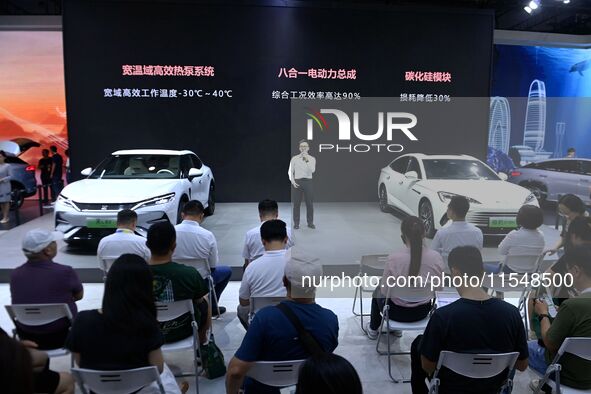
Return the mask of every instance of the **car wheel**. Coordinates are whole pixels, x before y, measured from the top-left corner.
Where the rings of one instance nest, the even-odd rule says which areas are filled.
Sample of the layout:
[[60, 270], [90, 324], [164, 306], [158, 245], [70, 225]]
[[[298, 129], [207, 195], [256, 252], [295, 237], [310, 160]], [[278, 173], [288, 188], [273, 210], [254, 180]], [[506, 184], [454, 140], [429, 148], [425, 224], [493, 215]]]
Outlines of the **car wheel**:
[[[17, 183], [12, 182], [11, 184], [12, 192], [11, 209], [19, 208], [23, 205], [25, 197], [25, 189], [23, 188]], [[16, 192], [18, 191], [19, 193]]]
[[419, 216], [424, 225], [425, 229], [425, 233], [426, 237], [431, 238], [435, 235], [435, 230], [433, 210], [431, 205], [429, 201], [425, 200], [420, 204], [419, 209]]
[[522, 185], [535, 195], [538, 200], [539, 205], [541, 206], [546, 202], [547, 194], [547, 190], [545, 186], [538, 183], [527, 183]]
[[389, 208], [387, 197], [387, 193], [385, 185], [382, 184], [379, 189], [379, 207], [382, 212], [388, 212], [390, 207]]
[[188, 201], [187, 197], [185, 196], [183, 196], [180, 201], [178, 207], [177, 211], [177, 215], [176, 224], [180, 224], [182, 221], [182, 211], [185, 205]]
[[206, 216], [210, 216], [214, 214], [215, 208], [215, 187], [213, 181], [210, 185], [208, 196], [208, 206], [205, 210], [205, 212]]

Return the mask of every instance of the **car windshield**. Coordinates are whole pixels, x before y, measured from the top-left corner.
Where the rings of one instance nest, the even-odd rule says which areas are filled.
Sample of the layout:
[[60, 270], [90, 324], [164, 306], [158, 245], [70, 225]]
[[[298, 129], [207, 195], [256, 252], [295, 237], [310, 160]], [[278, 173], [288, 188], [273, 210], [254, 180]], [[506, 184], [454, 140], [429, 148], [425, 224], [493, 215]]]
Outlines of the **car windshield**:
[[454, 159], [427, 159], [422, 161], [425, 169], [427, 179], [442, 179], [465, 180], [498, 180], [500, 179], [497, 174], [487, 167], [481, 162], [476, 160]]
[[106, 159], [95, 169], [90, 177], [92, 179], [172, 179], [179, 178], [180, 156], [172, 155], [138, 154], [130, 155], [115, 155]]

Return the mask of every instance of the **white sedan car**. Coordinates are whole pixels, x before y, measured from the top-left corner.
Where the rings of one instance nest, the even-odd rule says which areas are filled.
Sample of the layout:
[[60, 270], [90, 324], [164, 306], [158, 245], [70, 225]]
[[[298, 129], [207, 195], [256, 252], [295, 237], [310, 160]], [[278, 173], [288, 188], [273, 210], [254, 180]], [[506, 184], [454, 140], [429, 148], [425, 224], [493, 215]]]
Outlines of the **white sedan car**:
[[392, 207], [410, 215], [418, 216], [423, 221], [428, 237], [432, 237], [448, 220], [446, 212], [449, 201], [455, 194], [467, 197], [470, 202], [470, 210], [466, 219], [480, 228], [484, 234], [495, 235], [505, 234], [516, 227], [516, 215], [520, 207], [525, 204], [538, 205], [536, 197], [526, 188], [507, 182], [484, 163], [473, 157], [465, 155], [442, 155], [408, 154], [399, 157], [381, 170], [378, 183], [378, 193], [380, 208], [385, 211]]
[[175, 224], [180, 221], [180, 213], [185, 203], [191, 200], [198, 200], [202, 202], [208, 215], [213, 214], [215, 207], [215, 184], [212, 170], [201, 162], [197, 155], [187, 150], [121, 150], [113, 153], [99, 164], [95, 169], [87, 168], [81, 172], [88, 178], [69, 184], [63, 189], [56, 202], [54, 211], [55, 229], [64, 233], [64, 238], [67, 243], [80, 243], [97, 240], [115, 231], [117, 212], [123, 209], [133, 209], [138, 215], [137, 232], [145, 237], [150, 225], [162, 221], [167, 221]]

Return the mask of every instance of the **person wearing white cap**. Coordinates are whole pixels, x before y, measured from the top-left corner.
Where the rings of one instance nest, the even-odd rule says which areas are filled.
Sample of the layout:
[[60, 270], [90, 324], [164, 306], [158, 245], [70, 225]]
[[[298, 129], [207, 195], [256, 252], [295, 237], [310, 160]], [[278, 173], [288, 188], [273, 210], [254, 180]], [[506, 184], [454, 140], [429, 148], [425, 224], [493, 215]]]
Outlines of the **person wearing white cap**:
[[[62, 233], [39, 229], [35, 229], [28, 232], [22, 240], [22, 249], [28, 261], [11, 272], [10, 285], [12, 304], [67, 303], [74, 317], [76, 316], [77, 310], [75, 302], [83, 298], [83, 287], [75, 271], [69, 266], [52, 262], [57, 253], [57, 240], [63, 237]], [[63, 347], [69, 328], [69, 321], [65, 318], [48, 324], [34, 327], [17, 324], [17, 331], [21, 339], [27, 339], [37, 343], [38, 347], [43, 350], [54, 349]]]
[[338, 344], [338, 318], [333, 312], [315, 303], [316, 284], [322, 275], [322, 268], [317, 259], [308, 256], [293, 248], [286, 253], [287, 261], [285, 265], [283, 281], [287, 294], [287, 299], [278, 305], [263, 308], [255, 315], [239, 348], [229, 363], [226, 378], [226, 394], [237, 394], [242, 387], [245, 394], [260, 393], [278, 393], [279, 389], [264, 385], [245, 376], [256, 361], [273, 361], [305, 359], [314, 354], [332, 353]]

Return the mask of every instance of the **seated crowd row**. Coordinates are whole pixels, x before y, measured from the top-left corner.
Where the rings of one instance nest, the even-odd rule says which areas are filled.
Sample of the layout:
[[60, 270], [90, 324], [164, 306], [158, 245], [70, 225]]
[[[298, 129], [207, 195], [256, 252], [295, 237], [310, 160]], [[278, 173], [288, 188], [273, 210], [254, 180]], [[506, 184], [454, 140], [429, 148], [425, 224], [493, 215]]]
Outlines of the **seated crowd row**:
[[[169, 222], [152, 225], [146, 239], [134, 236], [135, 217], [133, 211], [120, 211], [117, 233], [101, 242], [98, 256], [117, 257], [107, 272], [102, 309], [78, 313], [72, 327], [65, 321], [34, 329], [17, 325], [17, 332], [26, 345], [48, 350], [66, 345], [80, 367], [103, 370], [128, 369], [155, 364], [167, 379], [171, 393], [179, 390], [163, 359], [161, 345], [191, 336], [191, 316], [184, 315], [172, 322], [157, 324], [155, 302], [169, 302], [187, 299], [193, 300], [201, 344], [209, 342], [212, 313], [223, 313], [223, 308], [214, 304], [230, 279], [230, 270], [217, 264], [217, 246], [213, 234], [199, 226], [204, 217], [202, 204], [193, 200], [183, 208], [183, 222], [175, 228]], [[247, 331], [241, 345], [228, 365], [226, 392], [236, 394], [241, 387], [248, 393], [278, 392], [246, 377], [254, 362], [305, 359], [314, 355], [302, 369], [300, 379], [316, 379], [299, 385], [298, 393], [319, 392], [360, 393], [362, 388], [354, 368], [345, 360], [330, 355], [338, 346], [338, 320], [335, 314], [315, 303], [315, 288], [301, 279], [323, 275], [319, 262], [293, 247], [286, 224], [278, 218], [277, 203], [266, 199], [258, 205], [262, 224], [247, 234], [244, 251], [245, 269], [239, 293], [238, 317]], [[540, 340], [528, 342], [520, 313], [513, 305], [492, 297], [483, 289], [464, 285], [457, 289], [461, 299], [433, 312], [432, 300], [414, 302], [395, 297], [387, 300], [384, 286], [377, 287], [372, 300], [371, 320], [365, 331], [371, 339], [376, 339], [383, 306], [389, 303], [391, 320], [413, 322], [431, 316], [424, 334], [417, 337], [412, 344], [412, 393], [427, 392], [424, 379], [434, 372], [440, 351], [473, 352], [520, 352], [516, 368], [522, 370], [531, 367], [543, 373], [553, 355], [567, 337], [591, 337], [591, 223], [582, 214], [568, 219], [568, 229], [560, 240], [567, 246], [565, 256], [559, 260], [561, 273], [572, 273], [578, 296], [563, 302], [556, 317], [551, 322], [545, 302], [536, 302], [534, 308], [541, 320]], [[464, 220], [470, 205], [465, 198], [453, 197], [447, 211], [452, 223], [438, 232], [429, 249], [425, 245], [425, 228], [417, 217], [406, 217], [401, 224], [403, 248], [388, 257], [383, 277], [440, 275], [444, 270], [452, 276], [482, 276], [485, 270], [498, 271], [498, 266], [484, 267], [481, 254], [482, 232]], [[11, 273], [12, 304], [67, 302], [75, 316], [77, 301], [83, 297], [82, 285], [73, 269], [53, 262], [57, 249], [52, 233], [34, 229], [24, 238], [22, 247], [29, 261]], [[513, 247], [536, 245], [541, 255], [545, 247], [544, 238], [539, 229], [543, 222], [543, 213], [535, 206], [524, 206], [516, 217], [520, 228], [508, 234], [498, 248], [501, 255], [510, 254]], [[563, 365], [562, 382], [570, 386], [591, 389], [590, 363], [580, 359], [571, 359]], [[35, 384], [46, 385], [42, 392], [71, 392], [73, 384], [68, 374], [58, 374], [38, 362]], [[252, 297], [287, 297], [276, 307], [268, 307], [249, 317], [249, 304]], [[468, 386], [464, 379], [449, 372], [443, 375], [440, 392], [456, 393]], [[192, 267], [177, 263], [175, 259], [206, 259], [210, 272], [201, 273]], [[293, 321], [294, 316], [313, 340], [304, 343]], [[485, 393], [500, 385], [497, 377], [481, 383]], [[33, 359], [43, 353], [32, 348]], [[346, 372], [345, 376], [332, 376], [337, 370]], [[565, 216], [568, 206], [561, 203]]]

